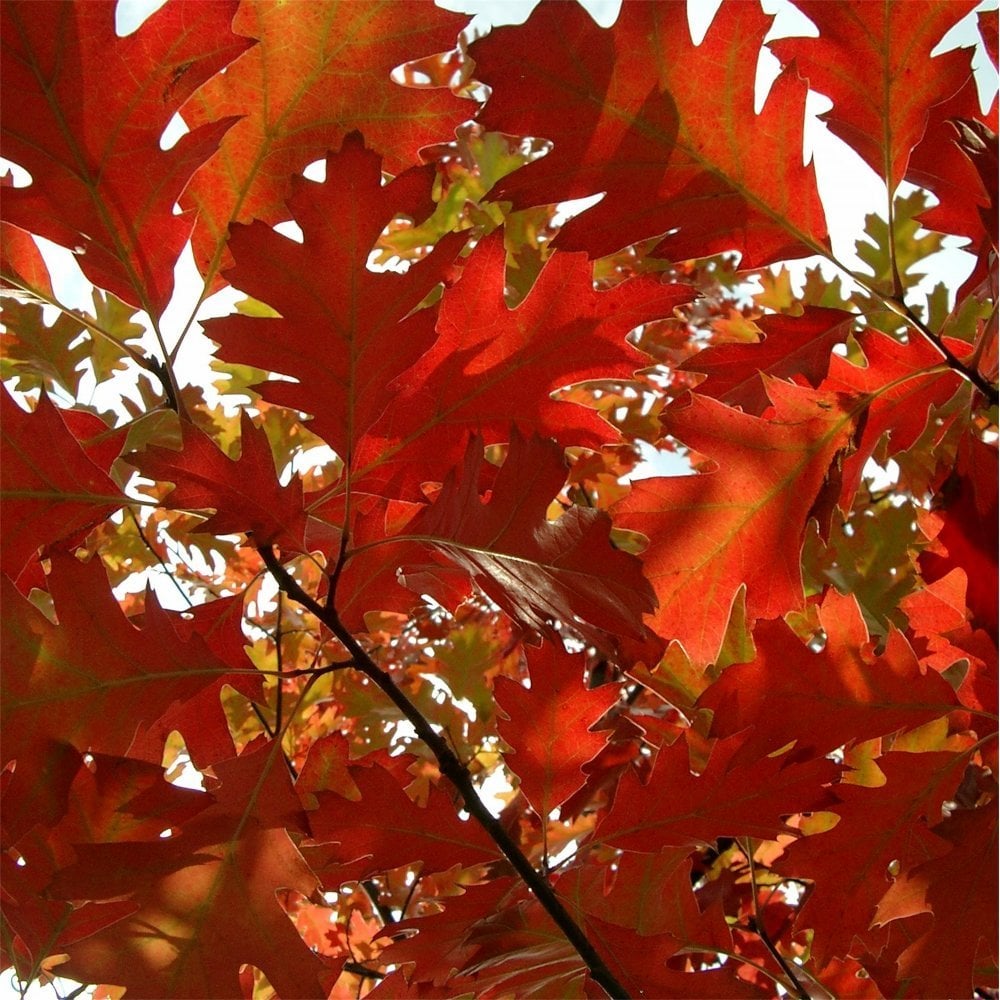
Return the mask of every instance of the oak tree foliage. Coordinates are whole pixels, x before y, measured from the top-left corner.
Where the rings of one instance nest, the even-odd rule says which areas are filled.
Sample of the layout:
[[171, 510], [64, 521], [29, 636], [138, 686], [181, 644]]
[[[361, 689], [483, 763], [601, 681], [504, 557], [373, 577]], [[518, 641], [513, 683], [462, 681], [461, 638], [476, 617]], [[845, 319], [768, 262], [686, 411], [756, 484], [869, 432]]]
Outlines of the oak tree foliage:
[[[544, 3], [524, 22], [475, 37], [462, 16], [409, 0], [280, 4], [270, 0], [170, 0], [133, 33], [119, 37], [110, 0], [2, 3], [3, 155], [22, 171], [3, 180], [3, 962], [19, 984], [63, 976], [111, 997], [967, 997], [996, 985], [997, 563], [997, 106], [982, 109], [971, 57], [997, 62], [997, 16], [965, 0], [795, 0], [814, 30], [768, 41], [773, 18], [754, 2], [725, 2], [697, 45], [682, 2], [627, 2], [609, 29], [573, 3]], [[809, 89], [829, 99], [823, 121], [884, 181], [886, 201], [859, 232], [856, 268], [838, 259], [803, 138]], [[90, 309], [72, 307], [33, 236], [69, 249], [94, 290]], [[963, 238], [974, 267], [961, 284], [938, 269], [945, 236]], [[757, 110], [755, 77], [763, 45], [781, 67]], [[179, 259], [200, 276], [197, 293], [174, 278]], [[940, 40], [961, 19], [960, 44], [938, 54]]]

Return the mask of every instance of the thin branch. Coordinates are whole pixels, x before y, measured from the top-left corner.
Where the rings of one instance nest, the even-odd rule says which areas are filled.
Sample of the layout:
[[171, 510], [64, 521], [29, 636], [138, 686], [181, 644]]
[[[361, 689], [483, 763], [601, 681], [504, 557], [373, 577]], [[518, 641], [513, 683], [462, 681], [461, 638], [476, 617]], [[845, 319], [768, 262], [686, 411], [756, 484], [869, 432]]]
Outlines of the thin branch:
[[404, 919], [415, 892], [421, 880], [421, 875], [417, 874], [414, 878], [413, 882], [409, 889], [407, 896], [400, 910], [400, 920]]
[[336, 593], [340, 577], [347, 557], [348, 535], [346, 520], [341, 533], [338, 555], [334, 568], [329, 576], [326, 607], [334, 607]]
[[191, 597], [181, 586], [170, 567], [148, 539], [132, 507], [125, 507], [129, 514], [134, 524], [139, 537], [147, 549], [151, 552], [167, 575], [170, 580], [181, 595], [189, 607], [193, 607], [194, 603]]
[[380, 891], [378, 884], [372, 879], [366, 879], [359, 883], [370, 901], [375, 912], [382, 922], [384, 927], [394, 922], [394, 917], [390, 909], [382, 903]]
[[629, 994], [612, 973], [584, 933], [571, 916], [546, 878], [536, 870], [503, 826], [484, 804], [469, 773], [444, 739], [409, 699], [374, 661], [341, 621], [334, 608], [325, 607], [313, 598], [292, 578], [269, 546], [262, 546], [258, 551], [265, 564], [283, 590], [315, 615], [338, 638], [354, 659], [358, 670], [378, 686], [413, 726], [417, 735], [435, 755], [440, 772], [457, 790], [467, 811], [485, 830], [587, 966], [592, 978], [612, 997], [628, 1000]]
[[794, 993], [802, 1000], [811, 1000], [810, 994], [803, 986], [797, 977], [790, 964], [780, 953], [768, 934], [764, 923], [760, 915], [757, 897], [757, 887], [753, 854], [753, 841], [748, 839], [745, 845], [741, 845], [746, 854], [749, 866], [752, 907], [752, 929], [759, 937], [773, 958], [788, 978], [789, 984], [794, 988], [789, 991]]
[[258, 719], [264, 731], [269, 738], [273, 739], [276, 731], [273, 729], [263, 713], [259, 705], [251, 701], [250, 704], [252, 710]]
[[972, 383], [985, 397], [990, 405], [996, 405], [1000, 396], [997, 388], [977, 369], [968, 365], [960, 359], [949, 349], [940, 336], [932, 331], [913, 311], [907, 304], [896, 302], [897, 306], [901, 306], [903, 317], [941, 352], [950, 368]]
[[361, 977], [376, 980], [383, 980], [387, 974], [380, 971], [371, 969], [354, 960], [347, 960], [343, 966], [343, 970]]
[[283, 688], [284, 680], [283, 676], [282, 621], [284, 598], [284, 592], [279, 590], [277, 597], [276, 624], [273, 636], [276, 649], [276, 670], [278, 675], [276, 683], [275, 708], [275, 731], [281, 731], [283, 724]]

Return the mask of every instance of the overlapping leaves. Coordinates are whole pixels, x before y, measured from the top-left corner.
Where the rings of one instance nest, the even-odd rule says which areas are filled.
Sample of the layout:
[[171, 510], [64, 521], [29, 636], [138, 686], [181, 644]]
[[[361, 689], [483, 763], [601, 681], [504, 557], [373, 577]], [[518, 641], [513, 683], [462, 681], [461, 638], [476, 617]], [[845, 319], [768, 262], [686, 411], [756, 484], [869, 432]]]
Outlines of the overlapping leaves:
[[[753, 111], [756, 61], [771, 20], [752, 3], [725, 4], [697, 47], [680, 4], [627, 3], [612, 30], [598, 28], [581, 9], [552, 4], [450, 56], [460, 19], [416, 4], [169, 3], [129, 37], [115, 35], [111, 3], [4, 5], [5, 153], [32, 175], [29, 187], [4, 190], [3, 278], [26, 296], [9, 307], [4, 418], [4, 770], [5, 960], [28, 979], [46, 967], [143, 996], [334, 996], [594, 996], [604, 991], [710, 997], [797, 993], [962, 995], [990, 980], [996, 957], [979, 915], [996, 912], [981, 860], [996, 851], [996, 608], [995, 263], [984, 251], [952, 311], [937, 291], [920, 311], [917, 268], [942, 241], [917, 229], [922, 194], [889, 205], [890, 221], [870, 220], [860, 291], [809, 271], [800, 307], [787, 272], [764, 277], [752, 306], [733, 277], [708, 288], [706, 264], [679, 260], [737, 250], [745, 267], [828, 251], [823, 207], [801, 149], [807, 83], [833, 101], [826, 121], [895, 189], [904, 176], [927, 183], [941, 202], [919, 217], [988, 246], [994, 114], [976, 106], [966, 52], [928, 55], [969, 4], [801, 4], [819, 35], [767, 43], [785, 64], [758, 115]], [[195, 392], [115, 399], [136, 420], [126, 432], [87, 392], [112, 390], [126, 358], [179, 380], [137, 353], [136, 305], [160, 335], [177, 257], [190, 234], [208, 294], [225, 280], [257, 301], [207, 325], [241, 416]], [[54, 324], [38, 304], [56, 298], [27, 231], [76, 249], [85, 274], [107, 292], [108, 338], [66, 309]], [[692, 475], [625, 481], [636, 466], [636, 431], [690, 458]], [[533, 159], [510, 135], [552, 141], [548, 154], [490, 184], [489, 155]], [[482, 780], [499, 788], [496, 823], [459, 812]], [[456, 69], [492, 88], [483, 110], [442, 86]], [[177, 616], [138, 585], [164, 579], [184, 602], [214, 598]], [[553, 204], [593, 194], [603, 200], [560, 228]], [[592, 947], [574, 945], [543, 896], [547, 886]], [[453, 128], [477, 112], [482, 143], [448, 145]], [[873, 485], [870, 459], [901, 467], [888, 490]], [[160, 141], [175, 112], [193, 129], [169, 150]], [[391, 246], [409, 256], [395, 272], [368, 266]], [[461, 151], [467, 186], [432, 158]], [[309, 472], [304, 439], [338, 454]], [[205, 791], [172, 784], [189, 757]], [[325, 157], [324, 183], [300, 176], [310, 161]], [[893, 529], [862, 567], [864, 539]], [[131, 592], [111, 593], [102, 560]], [[632, 343], [656, 344], [658, 369]], [[415, 241], [454, 227], [432, 250]], [[995, 59], [995, 27], [979, 14]]]

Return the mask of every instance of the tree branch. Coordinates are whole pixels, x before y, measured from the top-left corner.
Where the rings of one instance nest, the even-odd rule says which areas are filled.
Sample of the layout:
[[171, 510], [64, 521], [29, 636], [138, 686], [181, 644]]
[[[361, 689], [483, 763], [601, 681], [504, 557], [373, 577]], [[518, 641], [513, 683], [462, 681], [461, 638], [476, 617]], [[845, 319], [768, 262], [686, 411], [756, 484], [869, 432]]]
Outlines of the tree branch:
[[942, 353], [949, 367], [974, 385], [984, 396], [990, 405], [996, 405], [1000, 396], [997, 388], [976, 368], [968, 365], [950, 350], [941, 337], [933, 332], [913, 311], [909, 306], [897, 300], [896, 305], [901, 308], [903, 317]]
[[767, 932], [763, 921], [760, 916], [757, 897], [757, 887], [755, 873], [755, 864], [753, 858], [753, 842], [748, 839], [747, 843], [741, 846], [747, 857], [750, 875], [751, 901], [752, 911], [751, 928], [758, 936], [787, 978], [790, 989], [800, 1000], [811, 1000], [810, 994], [802, 985], [790, 964], [780, 953]]
[[587, 966], [592, 978], [612, 997], [629, 1000], [629, 994], [618, 981], [564, 906], [546, 878], [536, 870], [496, 817], [490, 812], [482, 800], [469, 773], [444, 739], [386, 673], [374, 661], [340, 620], [335, 608], [323, 606], [302, 589], [282, 565], [270, 546], [260, 546], [259, 552], [265, 564], [285, 593], [308, 609], [339, 639], [354, 660], [355, 667], [382, 690], [414, 728], [418, 736], [434, 754], [440, 771], [459, 792], [465, 808], [491, 838]]

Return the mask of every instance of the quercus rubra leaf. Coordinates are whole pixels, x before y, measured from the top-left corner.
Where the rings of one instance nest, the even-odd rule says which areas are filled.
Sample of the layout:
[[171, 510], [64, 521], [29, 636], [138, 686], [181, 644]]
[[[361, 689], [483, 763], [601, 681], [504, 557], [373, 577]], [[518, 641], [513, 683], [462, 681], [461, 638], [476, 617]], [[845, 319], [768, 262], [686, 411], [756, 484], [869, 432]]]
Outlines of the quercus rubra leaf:
[[[386, 0], [362, 4], [308, 4], [289, 18], [287, 9], [264, 0], [244, 0], [232, 25], [236, 32], [258, 41], [222, 75], [217, 75], [185, 105], [185, 119], [193, 129], [234, 115], [241, 118], [224, 138], [218, 151], [183, 193], [182, 205], [198, 210], [193, 249], [200, 268], [214, 278], [224, 250], [228, 224], [258, 219], [270, 225], [289, 218], [285, 203], [293, 189], [289, 179], [339, 145], [349, 132], [360, 129], [386, 159], [386, 169], [394, 173], [419, 161], [418, 149], [447, 135], [471, 113], [468, 104], [443, 89], [406, 89], [391, 81], [392, 70], [408, 60], [453, 48], [464, 20], [438, 8]], [[369, 218], [381, 227], [389, 220]]]
[[925, 133], [911, 155], [907, 179], [933, 192], [940, 202], [921, 214], [921, 221], [931, 229], [971, 237], [974, 246], [981, 246], [984, 239], [990, 238], [996, 246], [996, 188], [971, 154], [970, 141], [982, 152], [979, 161], [985, 160], [991, 144], [995, 147], [998, 124], [997, 103], [995, 99], [989, 115], [983, 116], [980, 110], [978, 90], [975, 79], [970, 77], [963, 87], [949, 99], [931, 108]]
[[156, 761], [162, 760], [162, 746], [173, 732], [182, 733], [187, 752], [195, 768], [204, 769], [231, 757], [235, 750], [231, 732], [221, 700], [227, 691], [237, 692], [248, 700], [260, 701], [264, 676], [250, 671], [244, 644], [246, 639], [240, 626], [242, 599], [222, 597], [209, 603], [192, 607], [174, 626], [182, 639], [198, 636], [221, 662], [233, 671], [209, 680], [200, 691], [173, 705], [152, 725], [141, 728], [130, 748], [130, 755]]
[[[607, 29], [576, 4], [542, 3], [523, 24], [490, 29], [414, 0], [282, 4], [273, 0], [171, 0], [120, 38], [112, 0], [7, 1], [2, 16], [3, 154], [0, 272], [5, 309], [2, 418], [3, 576], [0, 962], [22, 995], [50, 976], [130, 997], [516, 998], [965, 996], [992, 988], [997, 738], [996, 112], [986, 63], [996, 62], [996, 11], [977, 12], [986, 59], [972, 58], [973, 0], [805, 0], [771, 16], [757, 2], [723, 3], [694, 45], [687, 4], [628, 1]], [[890, 201], [840, 210], [839, 140], [876, 172]], [[858, 208], [860, 274], [849, 282], [828, 241], [826, 218], [848, 224]], [[94, 287], [92, 316], [74, 308], [79, 287], [44, 240], [70, 247]], [[833, 141], [803, 145], [810, 91], [829, 97]], [[971, 277], [962, 284], [948, 269], [955, 239], [970, 238]], [[808, 19], [813, 37], [767, 38]]]
[[424, 873], [444, 870], [457, 863], [467, 866], [497, 859], [496, 847], [477, 823], [460, 820], [447, 794], [439, 787], [431, 786], [429, 799], [425, 806], [416, 805], [389, 770], [376, 766], [350, 768], [350, 777], [361, 794], [358, 800], [351, 800], [333, 792], [317, 792], [318, 808], [308, 814], [312, 838], [320, 843], [337, 842], [344, 863], [371, 854], [368, 871], [374, 873], [422, 860]]
[[0, 411], [2, 415], [3, 513], [3, 571], [15, 578], [40, 546], [48, 545], [90, 528], [127, 500], [103, 471], [90, 460], [67, 428], [59, 412], [43, 394], [34, 413], [27, 413], [15, 404], [6, 392], [0, 392]]
[[237, 4], [229, 2], [171, 4], [153, 14], [133, 36], [115, 35], [115, 5], [106, 1], [50, 4], [10, 3], [3, 7], [3, 71], [6, 100], [17, 101], [17, 112], [3, 115], [4, 154], [32, 175], [32, 185], [5, 192], [3, 215], [10, 222], [76, 251], [83, 271], [91, 280], [132, 304], [158, 314], [171, 298], [175, 262], [192, 229], [191, 215], [173, 215], [174, 206], [195, 170], [212, 154], [235, 118], [221, 119], [190, 132], [167, 151], [159, 146], [162, 132], [190, 95], [252, 43], [229, 30]]
[[966, 569], [969, 585], [968, 604], [975, 622], [988, 630], [996, 642], [998, 609], [997, 532], [998, 492], [997, 481], [998, 455], [996, 446], [969, 435], [962, 440], [958, 461], [947, 495], [947, 505], [943, 508], [944, 525], [937, 537], [938, 547], [921, 554], [921, 566], [928, 580], [937, 580], [956, 566]]
[[[36, 243], [28, 232], [5, 221], [0, 221], [0, 287], [25, 287], [35, 294], [53, 296], [50, 275]], [[0, 191], [14, 186], [10, 173], [4, 173], [0, 178]]]
[[732, 950], [732, 937], [720, 906], [716, 903], [702, 911], [692, 885], [691, 849], [684, 846], [647, 854], [625, 852], [617, 859], [616, 868], [610, 879], [603, 866], [584, 867], [561, 877], [558, 883], [560, 893], [587, 915], [620, 928], [628, 928], [645, 938], [662, 935], [671, 936], [679, 949], [684, 946], [696, 946], [701, 950]]
[[[846, 398], [771, 382], [767, 385], [776, 410], [770, 419], [744, 414], [697, 394], [668, 407], [660, 417], [665, 431], [714, 460], [716, 470], [692, 476], [638, 481], [615, 515], [616, 524], [647, 534], [650, 542], [641, 557], [646, 575], [655, 588], [660, 605], [652, 620], [659, 635], [680, 640], [694, 661], [709, 662], [718, 654], [736, 591], [746, 584], [748, 618], [775, 618], [803, 604], [799, 557], [806, 521], [837, 452], [847, 444], [851, 425]], [[696, 607], [689, 600], [692, 593], [699, 594]]]
[[826, 785], [835, 780], [841, 769], [830, 760], [815, 759], [803, 764], [794, 762], [789, 755], [768, 757], [750, 764], [734, 762], [744, 740], [738, 736], [716, 742], [705, 772], [696, 775], [691, 771], [687, 746], [683, 740], [661, 750], [648, 785], [642, 785], [630, 775], [622, 781], [612, 808], [598, 827], [600, 841], [625, 850], [652, 852], [666, 846], [697, 847], [723, 837], [747, 836], [773, 840], [782, 829], [781, 816], [824, 808], [830, 799]]
[[962, 379], [941, 362], [940, 354], [922, 338], [913, 337], [904, 345], [875, 330], [866, 330], [857, 338], [866, 356], [866, 367], [859, 367], [837, 356], [832, 359], [827, 387], [840, 391], [871, 395], [862, 433], [855, 452], [846, 459], [841, 500], [842, 506], [849, 507], [862, 475], [864, 463], [869, 459], [884, 435], [888, 433], [887, 455], [896, 454], [910, 447], [923, 430], [929, 418], [931, 407], [949, 401], [963, 384]]
[[850, 145], [886, 182], [891, 196], [904, 176], [911, 151], [923, 136], [929, 108], [952, 96], [965, 82], [970, 72], [968, 55], [959, 49], [930, 59], [930, 54], [951, 27], [976, 5], [973, 1], [943, 4], [925, 0], [899, 5], [887, 1], [860, 5], [837, 0], [801, 0], [796, 6], [819, 27], [819, 37], [781, 39], [769, 44], [783, 63], [792, 62], [813, 89], [832, 99], [834, 107], [822, 116], [832, 131]]
[[447, 239], [428, 260], [402, 274], [367, 272], [366, 261], [380, 233], [396, 211], [413, 211], [429, 199], [431, 174], [416, 168], [383, 188], [379, 156], [365, 148], [359, 135], [350, 135], [339, 153], [327, 157], [328, 179], [321, 185], [298, 178], [289, 202], [292, 215], [304, 232], [303, 244], [281, 235], [260, 221], [235, 228], [229, 244], [237, 263], [226, 275], [234, 285], [277, 310], [279, 318], [231, 316], [205, 324], [210, 337], [220, 342], [228, 359], [294, 377], [297, 381], [264, 382], [259, 391], [271, 402], [314, 414], [309, 427], [346, 460], [350, 460], [358, 441], [388, 405], [387, 386], [433, 342], [434, 312], [424, 309], [409, 315], [449, 270], [458, 244]]
[[[928, 912], [935, 914], [930, 929], [923, 932], [898, 957], [899, 976], [914, 978], [920, 990], [927, 996], [949, 996], [967, 993], [980, 970], [996, 964], [997, 917], [998, 905], [996, 879], [982, 868], [985, 859], [997, 856], [997, 810], [988, 807], [954, 812], [937, 825], [934, 832], [952, 845], [948, 852], [932, 858], [901, 875], [889, 888], [879, 905], [875, 923], [880, 924]], [[952, 929], [964, 925], [967, 915], [975, 915], [967, 934], [956, 937]]]
[[84, 565], [70, 555], [54, 553], [48, 583], [60, 622], [54, 625], [17, 593], [6, 578], [2, 581], [7, 622], [3, 637], [4, 682], [2, 704], [6, 759], [16, 754], [15, 784], [27, 791], [47, 770], [54, 747], [67, 742], [80, 751], [124, 754], [140, 726], [152, 724], [176, 701], [186, 699], [229, 671], [196, 635], [182, 640], [169, 617], [152, 598], [148, 600], [145, 625], [141, 631], [125, 619], [108, 588], [106, 576], [98, 559]]
[[[719, 679], [700, 696], [697, 706], [713, 710], [712, 735], [728, 737], [752, 727], [743, 746], [733, 758], [736, 763], [750, 763], [795, 741], [794, 756], [820, 756], [855, 740], [861, 741], [922, 725], [959, 706], [952, 687], [936, 671], [924, 671], [904, 637], [891, 627], [883, 655], [875, 654], [855, 598], [829, 591], [817, 614], [827, 642], [821, 651], [813, 652], [784, 622], [760, 622], [754, 634], [757, 656], [752, 663], [728, 667]], [[772, 707], [777, 696], [788, 709], [776, 717]]]
[[554, 620], [601, 648], [621, 638], [644, 639], [641, 615], [652, 608], [652, 596], [634, 557], [613, 548], [608, 538], [610, 523], [604, 513], [572, 506], [555, 521], [546, 520], [546, 510], [564, 482], [565, 472], [561, 451], [554, 443], [538, 438], [525, 439], [513, 428], [509, 452], [497, 477], [489, 502], [483, 503], [478, 494], [478, 473], [483, 462], [481, 439], [470, 440], [463, 467], [448, 479], [436, 501], [407, 526], [407, 536], [427, 542], [467, 572], [478, 586], [514, 619], [529, 628], [551, 636]]
[[238, 532], [252, 533], [263, 544], [279, 543], [293, 549], [303, 550], [306, 516], [303, 506], [301, 481], [295, 475], [287, 486], [280, 485], [265, 433], [255, 428], [244, 412], [241, 421], [241, 453], [238, 460], [231, 460], [204, 434], [186, 421], [181, 426], [182, 449], [178, 451], [153, 445], [127, 460], [148, 478], [175, 483], [167, 501], [169, 506], [193, 510], [214, 509], [215, 513], [201, 525], [201, 530], [219, 534]]
[[700, 352], [680, 366], [682, 370], [704, 373], [708, 378], [696, 388], [699, 394], [721, 400], [759, 417], [770, 404], [763, 375], [782, 379], [796, 374], [808, 380], [813, 387], [818, 387], [828, 373], [833, 346], [846, 340], [855, 319], [842, 311], [812, 306], [797, 318], [775, 315], [762, 318], [758, 324], [764, 336], [762, 342], [745, 344], [718, 344]]
[[[298, 805], [283, 762], [273, 745], [252, 750], [216, 768], [222, 783], [203, 809], [175, 837], [75, 845], [76, 862], [56, 873], [49, 894], [69, 900], [127, 896], [139, 907], [132, 916], [67, 948], [69, 957], [62, 971], [93, 982], [116, 982], [138, 997], [242, 997], [238, 973], [244, 962], [257, 965], [283, 995], [322, 998], [328, 994], [320, 979], [337, 973], [306, 947], [276, 897], [277, 890], [290, 889], [310, 896], [318, 884], [282, 826], [292, 817], [280, 811]], [[100, 877], [110, 869], [114, 879]]]
[[683, 4], [626, 3], [612, 30], [600, 29], [583, 9], [544, 4], [524, 26], [498, 29], [470, 47], [476, 78], [494, 88], [481, 120], [486, 128], [551, 139], [555, 147], [547, 156], [503, 181], [492, 194], [532, 204], [605, 194], [603, 200], [565, 228], [558, 245], [601, 255], [670, 230], [658, 250], [674, 260], [739, 249], [744, 267], [819, 252], [826, 242], [826, 227], [811, 167], [803, 167], [801, 146], [806, 85], [787, 71], [775, 81], [761, 115], [753, 112], [754, 77], [759, 49], [771, 21], [754, 3], [723, 4], [701, 46], [693, 46]]
[[545, 646], [529, 657], [531, 689], [505, 678], [498, 678], [495, 685], [497, 702], [508, 718], [498, 724], [499, 733], [514, 751], [506, 757], [509, 768], [519, 777], [521, 790], [541, 818], [545, 818], [583, 784], [584, 776], [581, 766], [597, 754], [607, 741], [607, 735], [590, 731], [590, 727], [601, 718], [618, 698], [618, 690], [613, 684], [590, 690], [584, 688], [581, 659]]
[[833, 790], [834, 799], [826, 808], [840, 817], [833, 829], [804, 837], [787, 846], [776, 867], [782, 874], [813, 880], [814, 887], [802, 909], [798, 924], [813, 929], [812, 953], [822, 965], [831, 956], [844, 957], [853, 952], [853, 937], [866, 929], [885, 890], [885, 881], [892, 867], [906, 871], [947, 849], [946, 842], [932, 830], [940, 815], [942, 803], [953, 795], [965, 768], [966, 756], [944, 752], [914, 755], [899, 753], [882, 756], [875, 761], [885, 780], [879, 788], [842, 783]]
[[[505, 254], [499, 233], [484, 239], [464, 265], [460, 282], [445, 290], [436, 327], [439, 337], [432, 347], [389, 387], [396, 395], [358, 460], [359, 467], [376, 466], [374, 475], [412, 488], [416, 470], [424, 480], [442, 477], [461, 457], [462, 429], [480, 433], [490, 443], [507, 440], [512, 413], [523, 431], [556, 438], [561, 444], [595, 447], [614, 438], [614, 430], [592, 410], [552, 399], [553, 393], [570, 384], [597, 377], [629, 379], [646, 359], [623, 338], [641, 323], [668, 316], [694, 294], [688, 286], [660, 284], [654, 277], [598, 292], [593, 287], [592, 267], [583, 255], [557, 255], [542, 270], [527, 298], [513, 310], [504, 306]], [[577, 348], [586, 341], [586, 352]]]

